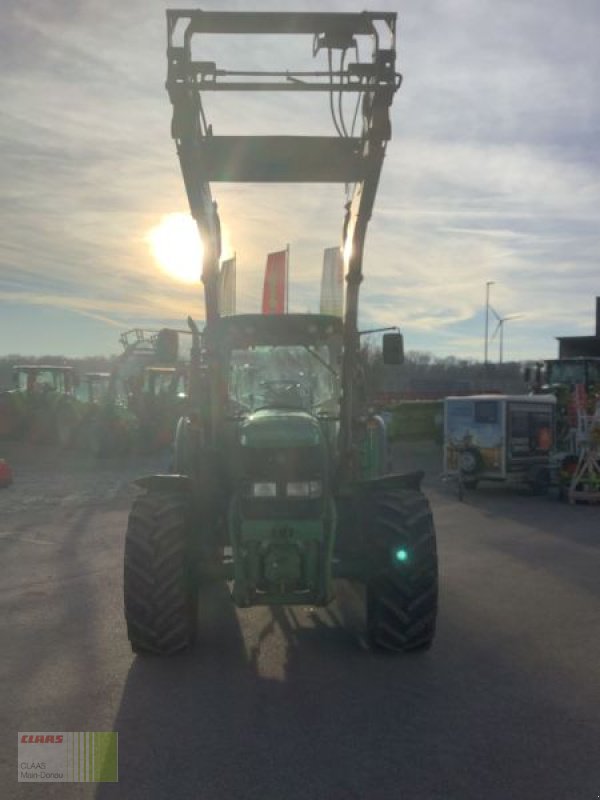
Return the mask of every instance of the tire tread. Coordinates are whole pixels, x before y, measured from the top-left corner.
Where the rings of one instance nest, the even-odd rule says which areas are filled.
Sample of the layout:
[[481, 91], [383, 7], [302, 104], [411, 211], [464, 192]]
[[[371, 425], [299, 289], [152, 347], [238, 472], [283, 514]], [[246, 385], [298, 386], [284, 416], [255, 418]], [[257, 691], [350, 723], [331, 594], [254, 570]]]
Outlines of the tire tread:
[[[421, 492], [407, 489], [375, 496], [372, 500], [373, 506], [370, 511], [375, 522], [374, 541], [378, 544], [381, 569], [370, 580], [367, 586], [368, 605], [367, 612], [368, 635], [372, 644], [378, 649], [404, 652], [429, 648], [435, 635], [438, 593], [438, 574], [435, 530], [428, 501]], [[390, 560], [390, 551], [397, 547], [406, 547], [410, 553], [410, 563], [394, 566]]]
[[196, 625], [196, 590], [190, 571], [190, 560], [188, 502], [185, 496], [150, 492], [136, 499], [130, 512], [125, 545], [124, 580], [124, 601], [128, 635], [134, 652], [169, 655], [185, 649], [193, 643]]

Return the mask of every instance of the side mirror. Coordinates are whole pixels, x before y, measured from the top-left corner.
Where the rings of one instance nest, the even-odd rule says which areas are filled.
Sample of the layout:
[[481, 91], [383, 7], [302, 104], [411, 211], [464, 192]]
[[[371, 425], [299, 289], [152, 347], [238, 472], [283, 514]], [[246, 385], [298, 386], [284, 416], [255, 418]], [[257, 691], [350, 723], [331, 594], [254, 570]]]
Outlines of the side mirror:
[[403, 335], [400, 333], [387, 333], [383, 335], [383, 363], [386, 365], [400, 365], [404, 363], [404, 352]]

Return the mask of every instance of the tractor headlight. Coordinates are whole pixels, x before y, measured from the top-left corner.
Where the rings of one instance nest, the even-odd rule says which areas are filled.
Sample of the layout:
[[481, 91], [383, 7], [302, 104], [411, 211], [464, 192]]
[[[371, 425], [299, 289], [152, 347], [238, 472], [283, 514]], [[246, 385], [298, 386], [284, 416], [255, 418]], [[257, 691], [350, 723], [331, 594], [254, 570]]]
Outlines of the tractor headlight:
[[292, 498], [316, 498], [322, 496], [322, 486], [321, 481], [305, 481], [303, 482], [291, 482], [286, 484], [286, 496]]
[[269, 498], [277, 496], [277, 487], [275, 482], [261, 482], [259, 483], [251, 483], [249, 486], [249, 496], [256, 498]]
[[392, 550], [392, 560], [393, 564], [398, 565], [403, 564], [409, 561], [409, 553], [407, 549], [403, 547], [397, 547]]

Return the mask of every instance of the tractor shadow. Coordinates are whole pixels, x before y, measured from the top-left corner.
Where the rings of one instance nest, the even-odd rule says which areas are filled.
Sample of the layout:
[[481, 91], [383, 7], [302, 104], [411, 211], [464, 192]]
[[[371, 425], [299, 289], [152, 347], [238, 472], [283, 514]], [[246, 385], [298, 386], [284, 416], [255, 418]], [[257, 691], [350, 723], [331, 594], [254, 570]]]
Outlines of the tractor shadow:
[[[331, 744], [342, 741], [344, 750], [356, 747], [355, 724], [340, 726], [339, 713], [353, 707], [360, 716], [364, 701], [357, 682], [377, 660], [361, 651], [353, 635], [343, 629], [332, 611], [289, 608], [235, 610], [226, 586], [215, 586], [201, 595], [198, 640], [192, 652], [168, 658], [135, 657], [129, 670], [113, 728], [119, 735], [119, 784], [98, 785], [96, 798], [227, 797], [305, 797], [319, 795], [323, 775], [327, 774], [344, 797], [359, 797], [346, 780], [339, 753], [331, 760]], [[289, 784], [292, 769], [295, 787]]]
[[[169, 658], [136, 657], [132, 660], [112, 728], [119, 733], [119, 783], [97, 786], [96, 800], [174, 798], [301, 800], [385, 800], [402, 795], [417, 800], [524, 797], [571, 796], [597, 773], [596, 755], [581, 748], [582, 740], [593, 741], [598, 719], [582, 726], [582, 715], [568, 706], [568, 690], [558, 669], [541, 678], [508, 639], [501, 649], [490, 631], [483, 637], [478, 620], [443, 587], [438, 637], [431, 652], [397, 657], [363, 650], [356, 638], [342, 626], [334, 608], [317, 610], [283, 607], [235, 610], [225, 586], [216, 586], [202, 595], [197, 645], [192, 652]], [[580, 690], [581, 698], [591, 707], [592, 698], [587, 685]], [[561, 771], [556, 770], [555, 753], [561, 752]], [[434, 501], [444, 508], [448, 498], [435, 497]]]
[[[510, 652], [500, 656], [493, 641], [480, 642], [465, 620], [442, 618], [438, 640], [432, 651], [421, 655], [393, 656], [363, 652], [328, 610], [289, 609], [253, 609], [236, 613], [223, 586], [203, 598], [205, 617], [199, 628], [199, 642], [193, 653], [165, 659], [136, 657], [131, 666], [113, 727], [119, 734], [119, 784], [99, 784], [95, 798], [258, 798], [265, 800], [320, 798], [334, 800], [396, 798], [399, 785], [407, 797], [432, 800], [450, 797], [465, 799], [535, 796], [528, 792], [545, 768], [556, 785], [557, 775], [552, 775], [552, 745], [573, 741], [561, 754], [570, 769], [578, 763], [589, 778], [596, 763], [575, 745], [582, 735], [581, 725], [536, 679], [511, 661]], [[540, 743], [534, 735], [525, 746], [519, 732], [524, 728], [548, 732]], [[510, 787], [497, 779], [511, 763]]]
[[[478, 799], [503, 800], [507, 797], [561, 797], [583, 795], [597, 777], [597, 754], [584, 744], [597, 740], [599, 716], [572, 705], [573, 690], [551, 658], [545, 675], [540, 676], [508, 635], [497, 642], [492, 631], [484, 631], [466, 601], [456, 599], [443, 584], [438, 636], [431, 652], [400, 657], [364, 651], [331, 609], [281, 608], [236, 610], [225, 586], [215, 586], [201, 596], [198, 643], [192, 652], [169, 658], [136, 657], [132, 660], [112, 727], [119, 735], [119, 783], [98, 785], [95, 798], [184, 798], [286, 800], [349, 800], [356, 799], [383, 800], [403, 795], [414, 800]], [[590, 681], [577, 690], [582, 708], [594, 708]], [[434, 510], [446, 511], [456, 501], [433, 490]], [[440, 521], [443, 537], [450, 538], [450, 524], [461, 525], [462, 505], [457, 503], [456, 523]]]

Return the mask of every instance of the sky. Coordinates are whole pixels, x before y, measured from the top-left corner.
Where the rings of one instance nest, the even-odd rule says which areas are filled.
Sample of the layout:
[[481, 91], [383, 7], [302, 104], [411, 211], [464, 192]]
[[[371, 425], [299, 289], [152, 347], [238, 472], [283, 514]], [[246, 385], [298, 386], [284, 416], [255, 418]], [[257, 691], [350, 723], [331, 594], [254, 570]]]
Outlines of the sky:
[[[490, 281], [490, 303], [500, 316], [520, 315], [505, 324], [504, 359], [552, 358], [557, 354], [556, 336], [594, 334], [594, 297], [600, 294], [600, 4], [595, 0], [401, 0], [317, 1], [284, 6], [285, 11], [398, 11], [397, 66], [404, 80], [392, 106], [392, 131], [365, 250], [360, 319], [362, 328], [399, 324], [408, 350], [483, 359], [486, 282]], [[150, 244], [150, 235], [167, 215], [189, 213], [170, 126], [171, 108], [166, 91], [166, 7], [210, 10], [283, 10], [272, 0], [179, 2], [80, 0], [3, 0], [0, 11], [0, 353], [81, 355], [118, 353], [120, 332], [135, 327], [183, 326], [188, 313], [202, 322], [204, 305], [201, 284], [179, 282], [159, 267]], [[239, 311], [259, 311], [266, 253], [290, 245], [290, 311], [317, 311], [322, 250], [340, 242], [345, 196], [340, 186], [215, 184], [212, 190], [221, 210], [226, 254], [237, 253]], [[211, 97], [206, 109], [217, 133], [334, 133], [328, 109], [305, 97], [277, 95], [250, 100], [230, 95], [224, 101]], [[311, 60], [311, 40], [268, 39], [256, 51], [234, 36], [213, 45], [219, 67], [293, 68], [306, 52], [308, 69], [320, 66]], [[490, 345], [491, 359], [498, 357], [498, 336]]]

